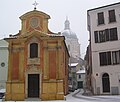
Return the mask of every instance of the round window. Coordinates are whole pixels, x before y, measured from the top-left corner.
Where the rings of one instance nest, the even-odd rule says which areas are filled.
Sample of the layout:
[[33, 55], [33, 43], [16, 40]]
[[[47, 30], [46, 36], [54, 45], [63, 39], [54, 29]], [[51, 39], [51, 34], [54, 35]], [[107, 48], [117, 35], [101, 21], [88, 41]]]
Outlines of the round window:
[[4, 61], [3, 63], [2, 61], [1, 66], [4, 67], [5, 65]]
[[30, 22], [30, 26], [33, 28], [34, 28], [38, 27], [39, 21], [37, 17], [33, 17]]

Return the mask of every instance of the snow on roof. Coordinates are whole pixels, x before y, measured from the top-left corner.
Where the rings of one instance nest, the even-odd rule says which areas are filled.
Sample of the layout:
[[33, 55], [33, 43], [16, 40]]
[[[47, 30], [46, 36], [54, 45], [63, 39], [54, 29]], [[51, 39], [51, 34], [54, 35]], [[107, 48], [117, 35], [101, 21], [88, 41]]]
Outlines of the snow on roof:
[[0, 41], [0, 45], [1, 49], [3, 47], [8, 47], [8, 42], [2, 39]]
[[75, 66], [79, 63], [72, 63], [70, 64], [68, 65], [70, 66]]
[[6, 89], [0, 89], [0, 93], [5, 93], [6, 91]]
[[80, 70], [75, 73], [79, 74], [84, 74], [85, 72], [85, 70]]

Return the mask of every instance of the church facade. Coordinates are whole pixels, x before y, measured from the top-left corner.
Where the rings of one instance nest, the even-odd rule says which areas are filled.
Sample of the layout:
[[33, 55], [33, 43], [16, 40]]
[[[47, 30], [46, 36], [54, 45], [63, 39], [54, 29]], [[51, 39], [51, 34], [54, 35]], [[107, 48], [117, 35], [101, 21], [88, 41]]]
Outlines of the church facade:
[[10, 37], [5, 39], [5, 40], [9, 42], [9, 48], [8, 46], [9, 51], [8, 76], [6, 84], [6, 91], [5, 100], [9, 101], [10, 100], [15, 100], [15, 101], [19, 100], [24, 100], [28, 98], [38, 98], [42, 100], [59, 100], [64, 99], [64, 94], [65, 96], [68, 92], [68, 68], [69, 54], [67, 50], [67, 48], [65, 44], [65, 38], [59, 34], [51, 32], [48, 28], [48, 21], [50, 18], [50, 16], [43, 12], [42, 12], [35, 9], [34, 10], [26, 13], [20, 17], [22, 23], [22, 27], [18, 34], [14, 35], [10, 35]]

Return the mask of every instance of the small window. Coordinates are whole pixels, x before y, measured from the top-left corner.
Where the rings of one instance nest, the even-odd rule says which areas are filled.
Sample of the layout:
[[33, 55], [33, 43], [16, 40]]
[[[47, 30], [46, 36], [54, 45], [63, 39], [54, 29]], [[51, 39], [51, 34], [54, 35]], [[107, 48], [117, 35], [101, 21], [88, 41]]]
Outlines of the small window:
[[5, 63], [3, 61], [1, 64], [1, 67], [5, 67]]
[[98, 31], [94, 31], [94, 35], [95, 43], [98, 43], [99, 41]]
[[102, 66], [107, 65], [107, 61], [105, 60], [107, 60], [106, 56], [106, 52], [103, 52], [99, 54], [100, 58], [100, 66]]
[[118, 40], [117, 32], [117, 28], [111, 28], [110, 31], [110, 41]]
[[114, 22], [116, 22], [115, 10], [109, 10], [109, 23]]
[[100, 42], [105, 42], [106, 41], [105, 30], [101, 31], [99, 31], [99, 36]]
[[30, 58], [37, 58], [38, 56], [38, 44], [37, 43], [33, 43], [31, 44], [30, 45]]
[[98, 13], [98, 25], [104, 24], [104, 14], [105, 13], [102, 12]]
[[81, 77], [81, 75], [79, 75], [79, 80]]
[[119, 64], [120, 62], [120, 51], [113, 51], [112, 54], [112, 60], [113, 64]]
[[99, 54], [100, 58], [100, 66], [109, 65], [111, 65], [111, 52], [110, 51], [108, 52], [103, 52]]
[[105, 29], [105, 31], [106, 41], [109, 41], [110, 38], [109, 29]]

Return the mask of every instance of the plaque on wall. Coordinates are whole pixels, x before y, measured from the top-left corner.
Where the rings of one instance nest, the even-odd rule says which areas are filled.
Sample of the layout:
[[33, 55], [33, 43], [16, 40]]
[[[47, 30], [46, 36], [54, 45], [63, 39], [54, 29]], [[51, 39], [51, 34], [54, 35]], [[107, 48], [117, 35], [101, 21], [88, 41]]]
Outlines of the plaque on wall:
[[33, 28], [35, 28], [39, 26], [39, 21], [38, 17], [32, 17], [30, 21], [30, 26]]

